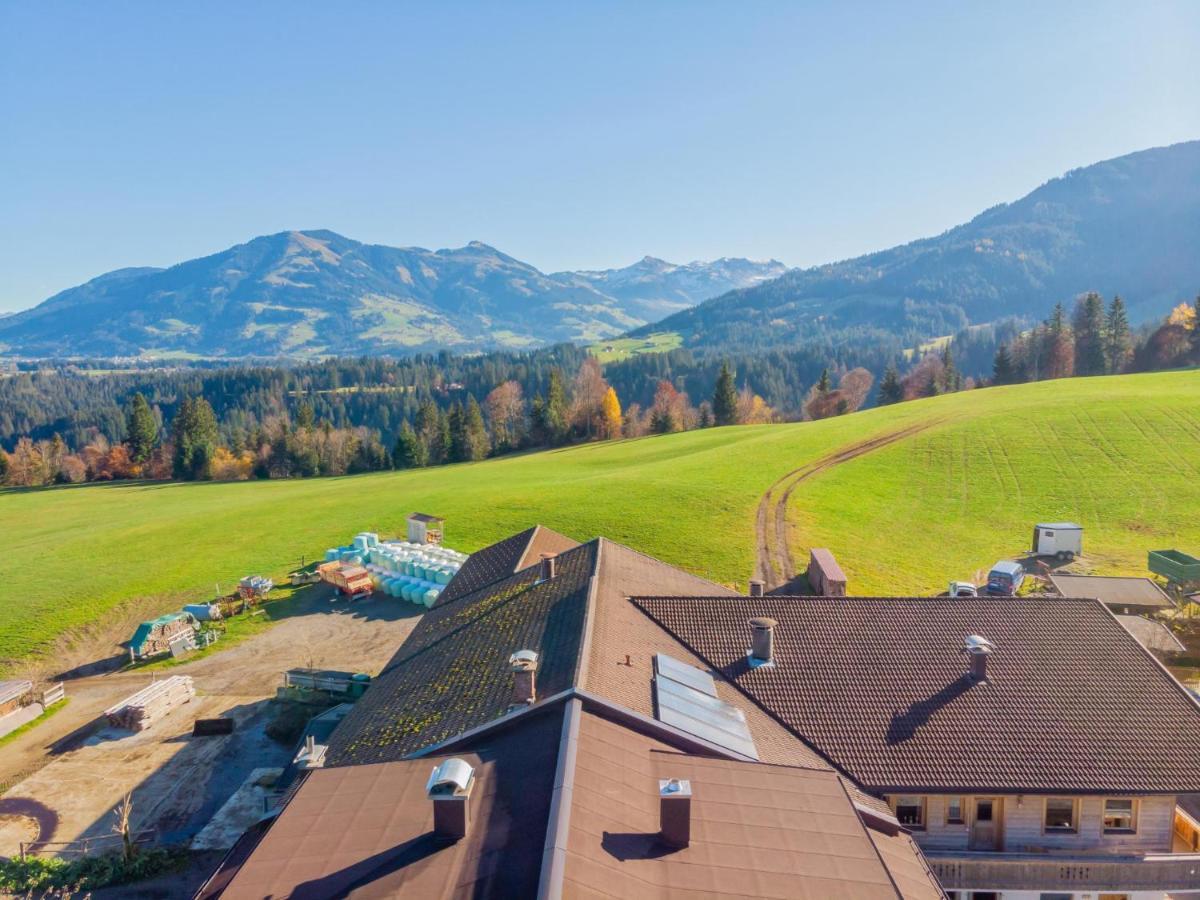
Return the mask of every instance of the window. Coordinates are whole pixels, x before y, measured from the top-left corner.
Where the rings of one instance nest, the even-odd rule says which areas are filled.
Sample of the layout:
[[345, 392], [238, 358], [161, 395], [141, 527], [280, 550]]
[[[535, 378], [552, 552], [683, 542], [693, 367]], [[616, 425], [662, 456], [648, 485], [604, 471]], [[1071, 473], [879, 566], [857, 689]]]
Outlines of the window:
[[951, 797], [946, 799], [946, 811], [945, 818], [946, 824], [964, 824], [963, 807], [963, 802], [961, 797]]
[[1134, 800], [1129, 798], [1107, 798], [1104, 807], [1103, 827], [1105, 833], [1133, 833], [1136, 829]]
[[1044, 831], [1074, 832], [1076, 828], [1076, 812], [1075, 801], [1070, 798], [1046, 798], [1044, 825]]
[[1073, 900], [1073, 894], [1068, 892], [1054, 892], [1048, 893], [1044, 892], [1039, 894], [1039, 900]]
[[896, 817], [901, 824], [908, 828], [923, 829], [925, 825], [925, 798], [920, 796], [897, 796], [895, 800]]

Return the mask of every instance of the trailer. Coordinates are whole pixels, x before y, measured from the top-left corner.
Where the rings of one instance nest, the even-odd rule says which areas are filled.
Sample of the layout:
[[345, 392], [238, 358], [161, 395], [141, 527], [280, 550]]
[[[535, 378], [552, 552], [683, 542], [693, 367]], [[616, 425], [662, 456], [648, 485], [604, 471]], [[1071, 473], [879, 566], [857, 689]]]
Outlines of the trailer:
[[1178, 550], [1164, 550], [1150, 551], [1148, 555], [1148, 567], [1151, 572], [1161, 576], [1176, 585], [1182, 586], [1200, 583], [1200, 559]]
[[1055, 523], [1038, 523], [1034, 529], [1031, 550], [1032, 555], [1040, 557], [1053, 557], [1060, 561], [1070, 561], [1082, 554], [1082, 526], [1071, 522], [1059, 522]]
[[369, 571], [362, 566], [332, 561], [321, 564], [317, 570], [322, 581], [332, 585], [342, 594], [351, 597], [369, 595], [373, 590], [374, 586]]

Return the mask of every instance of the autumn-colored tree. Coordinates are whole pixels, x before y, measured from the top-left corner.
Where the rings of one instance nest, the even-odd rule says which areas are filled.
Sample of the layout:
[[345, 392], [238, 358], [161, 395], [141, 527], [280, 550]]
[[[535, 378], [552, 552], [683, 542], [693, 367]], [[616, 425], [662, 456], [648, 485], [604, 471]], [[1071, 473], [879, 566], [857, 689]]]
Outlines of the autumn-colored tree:
[[571, 424], [578, 434], [589, 440], [603, 433], [603, 420], [602, 404], [609, 386], [603, 377], [599, 362], [594, 356], [588, 356], [582, 362], [573, 382], [572, 391], [572, 403], [570, 413]]
[[775, 412], [765, 401], [762, 397], [750, 390], [749, 386], [745, 385], [737, 396], [735, 411], [735, 421], [740, 424], [767, 424], [774, 421], [776, 417]]
[[1045, 367], [1042, 377], [1046, 379], [1052, 379], [1072, 377], [1075, 373], [1075, 349], [1071, 329], [1066, 320], [1066, 316], [1062, 303], [1057, 303], [1051, 317], [1047, 322], [1044, 334], [1045, 346]]
[[665, 433], [686, 430], [694, 424], [695, 412], [689, 405], [687, 395], [678, 391], [670, 381], [660, 380], [657, 386], [653, 403], [649, 411], [650, 418], [649, 427], [653, 433]]
[[858, 367], [847, 371], [839, 380], [838, 390], [845, 400], [847, 412], [853, 412], [861, 408], [869, 394], [874, 382], [874, 377], [866, 368]]
[[484, 410], [491, 427], [492, 441], [496, 453], [504, 453], [519, 448], [525, 440], [528, 427], [526, 407], [521, 386], [517, 381], [508, 380], [495, 388], [485, 397]]
[[621, 406], [615, 389], [609, 386], [604, 395], [601, 406], [601, 415], [604, 439], [615, 439], [621, 436], [623, 423]]
[[211, 477], [215, 480], [227, 481], [246, 480], [250, 478], [253, 471], [255, 459], [253, 454], [248, 451], [236, 455], [224, 447], [218, 447], [214, 452], [211, 464]]

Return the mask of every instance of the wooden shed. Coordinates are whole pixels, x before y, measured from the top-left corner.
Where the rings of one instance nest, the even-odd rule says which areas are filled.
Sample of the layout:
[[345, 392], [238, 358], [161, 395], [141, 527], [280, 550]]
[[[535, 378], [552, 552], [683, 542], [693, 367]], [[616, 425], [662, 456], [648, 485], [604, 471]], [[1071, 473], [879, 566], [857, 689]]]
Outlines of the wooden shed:
[[407, 520], [407, 538], [409, 542], [420, 544], [442, 544], [444, 519], [423, 513], [412, 513]]
[[806, 575], [811, 589], [817, 596], [846, 597], [847, 579], [830, 550], [823, 548], [813, 548], [810, 552], [809, 566]]

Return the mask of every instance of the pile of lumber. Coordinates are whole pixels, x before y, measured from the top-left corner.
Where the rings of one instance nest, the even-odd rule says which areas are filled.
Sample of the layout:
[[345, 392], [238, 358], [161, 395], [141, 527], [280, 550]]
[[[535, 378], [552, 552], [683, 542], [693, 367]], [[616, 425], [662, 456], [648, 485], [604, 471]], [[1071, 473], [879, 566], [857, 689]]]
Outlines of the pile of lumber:
[[105, 711], [105, 716], [111, 725], [137, 732], [148, 728], [165, 717], [175, 709], [191, 700], [195, 693], [192, 677], [179, 675], [155, 682]]

